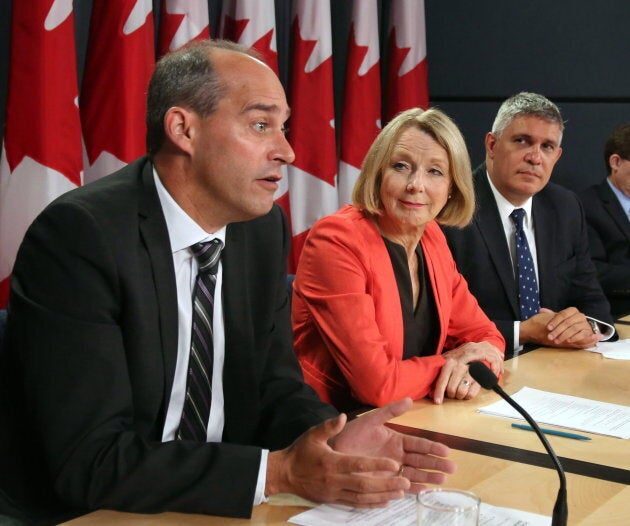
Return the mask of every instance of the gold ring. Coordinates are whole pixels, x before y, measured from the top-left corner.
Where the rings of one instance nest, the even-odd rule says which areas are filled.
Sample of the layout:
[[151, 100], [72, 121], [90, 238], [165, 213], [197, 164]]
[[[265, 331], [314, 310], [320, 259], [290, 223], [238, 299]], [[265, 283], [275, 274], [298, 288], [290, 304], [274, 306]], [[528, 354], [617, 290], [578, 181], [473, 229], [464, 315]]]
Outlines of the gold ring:
[[401, 464], [400, 468], [398, 472], [398, 477], [403, 476], [404, 464]]

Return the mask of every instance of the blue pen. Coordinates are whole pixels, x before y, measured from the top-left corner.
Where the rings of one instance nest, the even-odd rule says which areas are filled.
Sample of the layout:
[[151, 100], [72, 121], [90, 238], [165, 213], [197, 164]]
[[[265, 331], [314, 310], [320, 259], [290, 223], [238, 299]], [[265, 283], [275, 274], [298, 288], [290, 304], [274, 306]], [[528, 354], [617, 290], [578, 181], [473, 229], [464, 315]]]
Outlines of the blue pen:
[[[587, 436], [566, 432], [552, 429], [544, 428], [540, 428], [544, 434], [552, 435], [579, 440], [591, 440], [591, 438]], [[535, 431], [531, 426], [523, 424], [512, 423], [511, 426], [514, 428], [523, 429], [521, 430]]]

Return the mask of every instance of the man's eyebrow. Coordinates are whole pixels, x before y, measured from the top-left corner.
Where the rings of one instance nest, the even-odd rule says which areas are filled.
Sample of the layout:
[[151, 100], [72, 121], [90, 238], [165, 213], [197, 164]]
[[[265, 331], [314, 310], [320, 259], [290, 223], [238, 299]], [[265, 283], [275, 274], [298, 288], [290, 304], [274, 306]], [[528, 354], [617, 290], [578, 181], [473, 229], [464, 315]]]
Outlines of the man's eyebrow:
[[[251, 111], [262, 111], [268, 113], [280, 113], [281, 111], [279, 106], [275, 104], [254, 103], [247, 106], [243, 109], [243, 114]], [[291, 110], [289, 109], [286, 114], [286, 119], [290, 118]]]
[[[515, 133], [512, 137], [512, 139], [525, 139], [531, 141], [535, 140], [534, 139], [532, 135], [527, 133]], [[545, 143], [553, 144], [554, 146], [558, 146], [560, 143], [554, 139], [550, 138], [545, 138], [540, 142]]]

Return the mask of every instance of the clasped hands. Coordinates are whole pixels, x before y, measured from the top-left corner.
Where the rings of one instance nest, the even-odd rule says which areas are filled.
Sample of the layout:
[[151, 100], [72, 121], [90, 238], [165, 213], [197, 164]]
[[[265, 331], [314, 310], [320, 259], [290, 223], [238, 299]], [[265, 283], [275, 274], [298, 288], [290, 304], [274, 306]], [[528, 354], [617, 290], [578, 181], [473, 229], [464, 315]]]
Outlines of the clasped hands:
[[457, 467], [454, 462], [445, 458], [449, 453], [449, 448], [445, 445], [422, 438], [401, 434], [384, 425], [387, 421], [402, 414], [411, 407], [412, 401], [407, 398], [370, 412], [349, 422], [344, 414], [313, 427], [303, 434], [288, 448], [270, 453], [268, 459], [266, 489], [264, 493], [268, 496], [277, 493], [292, 493], [316, 502], [338, 503], [358, 507], [383, 507], [391, 500], [402, 498], [405, 493], [416, 493], [424, 488], [423, 483], [443, 484], [446, 473], [453, 473]]
[[557, 312], [542, 307], [539, 312], [527, 320], [520, 322], [520, 344], [533, 343], [551, 347], [557, 347], [583, 349], [593, 346], [604, 337], [599, 333], [595, 333], [585, 315], [573, 306]]

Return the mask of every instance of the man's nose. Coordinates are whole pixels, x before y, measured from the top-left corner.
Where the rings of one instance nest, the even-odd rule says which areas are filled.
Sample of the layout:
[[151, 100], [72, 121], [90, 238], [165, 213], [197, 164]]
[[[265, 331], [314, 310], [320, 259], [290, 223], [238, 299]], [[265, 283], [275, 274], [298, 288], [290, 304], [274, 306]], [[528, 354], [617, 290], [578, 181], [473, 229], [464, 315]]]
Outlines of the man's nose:
[[539, 145], [533, 145], [528, 151], [525, 158], [526, 161], [532, 164], [540, 164], [541, 160], [541, 151]]

